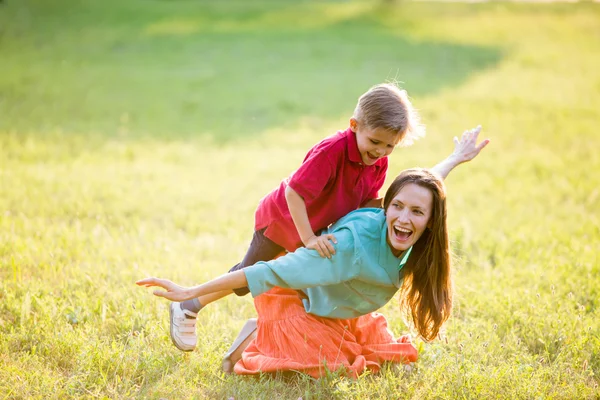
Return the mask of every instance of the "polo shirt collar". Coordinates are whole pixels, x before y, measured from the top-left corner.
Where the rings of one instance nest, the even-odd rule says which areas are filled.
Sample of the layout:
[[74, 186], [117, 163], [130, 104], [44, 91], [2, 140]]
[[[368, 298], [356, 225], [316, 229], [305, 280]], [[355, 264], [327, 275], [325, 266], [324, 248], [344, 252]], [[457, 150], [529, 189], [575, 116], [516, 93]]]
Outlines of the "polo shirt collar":
[[350, 161], [358, 163], [362, 163], [362, 158], [358, 149], [356, 135], [349, 127], [344, 133], [347, 138], [348, 154]]
[[404, 266], [412, 248], [402, 254], [400, 258], [396, 257], [392, 252], [390, 247], [387, 242], [387, 226], [385, 218], [383, 220], [380, 237], [379, 260], [379, 265], [383, 267], [396, 287], [400, 287], [401, 285], [399, 270]]

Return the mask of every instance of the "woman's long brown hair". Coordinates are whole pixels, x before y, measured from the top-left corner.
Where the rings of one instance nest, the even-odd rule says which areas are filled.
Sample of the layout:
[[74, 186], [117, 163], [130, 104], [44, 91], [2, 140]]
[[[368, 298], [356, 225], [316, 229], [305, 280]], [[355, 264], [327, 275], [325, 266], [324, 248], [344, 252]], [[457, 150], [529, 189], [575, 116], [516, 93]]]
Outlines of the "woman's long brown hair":
[[441, 327], [451, 314], [453, 293], [451, 271], [451, 265], [447, 224], [446, 196], [443, 181], [427, 169], [410, 169], [404, 171], [396, 178], [387, 191], [384, 200], [384, 209], [387, 210], [392, 200], [405, 185], [413, 183], [427, 189], [433, 194], [432, 212], [426, 229], [414, 245], [407, 262], [400, 272], [403, 276], [403, 283], [400, 290], [401, 294], [400, 306], [403, 311], [411, 316], [416, 329], [423, 338], [428, 341], [435, 339]]

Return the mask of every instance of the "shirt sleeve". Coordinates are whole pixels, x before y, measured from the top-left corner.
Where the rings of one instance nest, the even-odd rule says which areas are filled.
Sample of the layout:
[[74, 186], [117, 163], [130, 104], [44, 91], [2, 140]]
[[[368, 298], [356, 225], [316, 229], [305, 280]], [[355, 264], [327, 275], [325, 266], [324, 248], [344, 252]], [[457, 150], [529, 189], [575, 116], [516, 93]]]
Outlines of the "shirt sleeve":
[[380, 167], [376, 178], [371, 190], [368, 195], [366, 199], [364, 199], [363, 204], [372, 199], [379, 198], [379, 191], [382, 187], [385, 181], [388, 167], [388, 161], [386, 157]]
[[335, 178], [336, 169], [335, 166], [335, 161], [331, 159], [331, 155], [323, 150], [320, 150], [309, 153], [298, 170], [295, 171], [287, 184], [305, 200], [313, 200], [319, 196], [330, 180]]
[[311, 287], [332, 285], [353, 279], [360, 273], [360, 267], [351, 230], [345, 229], [335, 232], [338, 243], [333, 245], [337, 253], [330, 259], [320, 257], [317, 251], [304, 248], [300, 248], [293, 253], [289, 253], [275, 260], [257, 263], [244, 269], [249, 288], [254, 298], [276, 286], [284, 288], [299, 289], [306, 289]]

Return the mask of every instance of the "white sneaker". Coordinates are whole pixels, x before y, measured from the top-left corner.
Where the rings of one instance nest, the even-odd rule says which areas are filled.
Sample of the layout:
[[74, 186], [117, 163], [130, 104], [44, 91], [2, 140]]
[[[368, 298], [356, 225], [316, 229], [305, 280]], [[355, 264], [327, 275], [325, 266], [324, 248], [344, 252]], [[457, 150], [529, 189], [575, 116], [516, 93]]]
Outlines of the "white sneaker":
[[[177, 348], [183, 351], [193, 351], [195, 348], [197, 340], [195, 329], [197, 313], [192, 312], [188, 310], [182, 310], [179, 302], [172, 302], [170, 305], [170, 336], [173, 343]], [[194, 318], [186, 318], [187, 315]]]

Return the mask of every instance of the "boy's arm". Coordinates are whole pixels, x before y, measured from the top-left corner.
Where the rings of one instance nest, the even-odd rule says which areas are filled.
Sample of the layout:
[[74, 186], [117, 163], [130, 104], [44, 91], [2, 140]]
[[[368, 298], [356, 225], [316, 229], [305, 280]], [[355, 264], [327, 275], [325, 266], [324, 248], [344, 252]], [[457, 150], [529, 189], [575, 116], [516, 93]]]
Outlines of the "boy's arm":
[[334, 235], [328, 234], [317, 237], [314, 233], [310, 224], [304, 200], [297, 192], [288, 185], [285, 190], [285, 195], [289, 211], [295, 226], [304, 245], [308, 248], [317, 250], [320, 256], [329, 258], [335, 253], [335, 249], [329, 240], [333, 240], [333, 243], [337, 243]]
[[339, 230], [340, 243], [336, 245], [337, 251], [336, 256], [329, 259], [319, 256], [316, 251], [305, 248], [299, 248], [294, 252], [267, 262], [260, 262], [242, 270], [246, 275], [247, 285], [254, 298], [276, 286], [284, 288], [303, 289], [319, 286], [328, 286], [351, 280], [359, 274], [360, 268], [359, 257], [355, 257], [355, 246], [352, 233], [348, 230]]
[[455, 148], [452, 154], [434, 167], [431, 170], [438, 174], [445, 180], [451, 171], [451, 170], [462, 163], [467, 162], [475, 158], [484, 147], [489, 143], [489, 139], [484, 139], [478, 146], [477, 143], [478, 136], [481, 131], [481, 125], [475, 128], [464, 132], [460, 140], [456, 137], [454, 137]]

